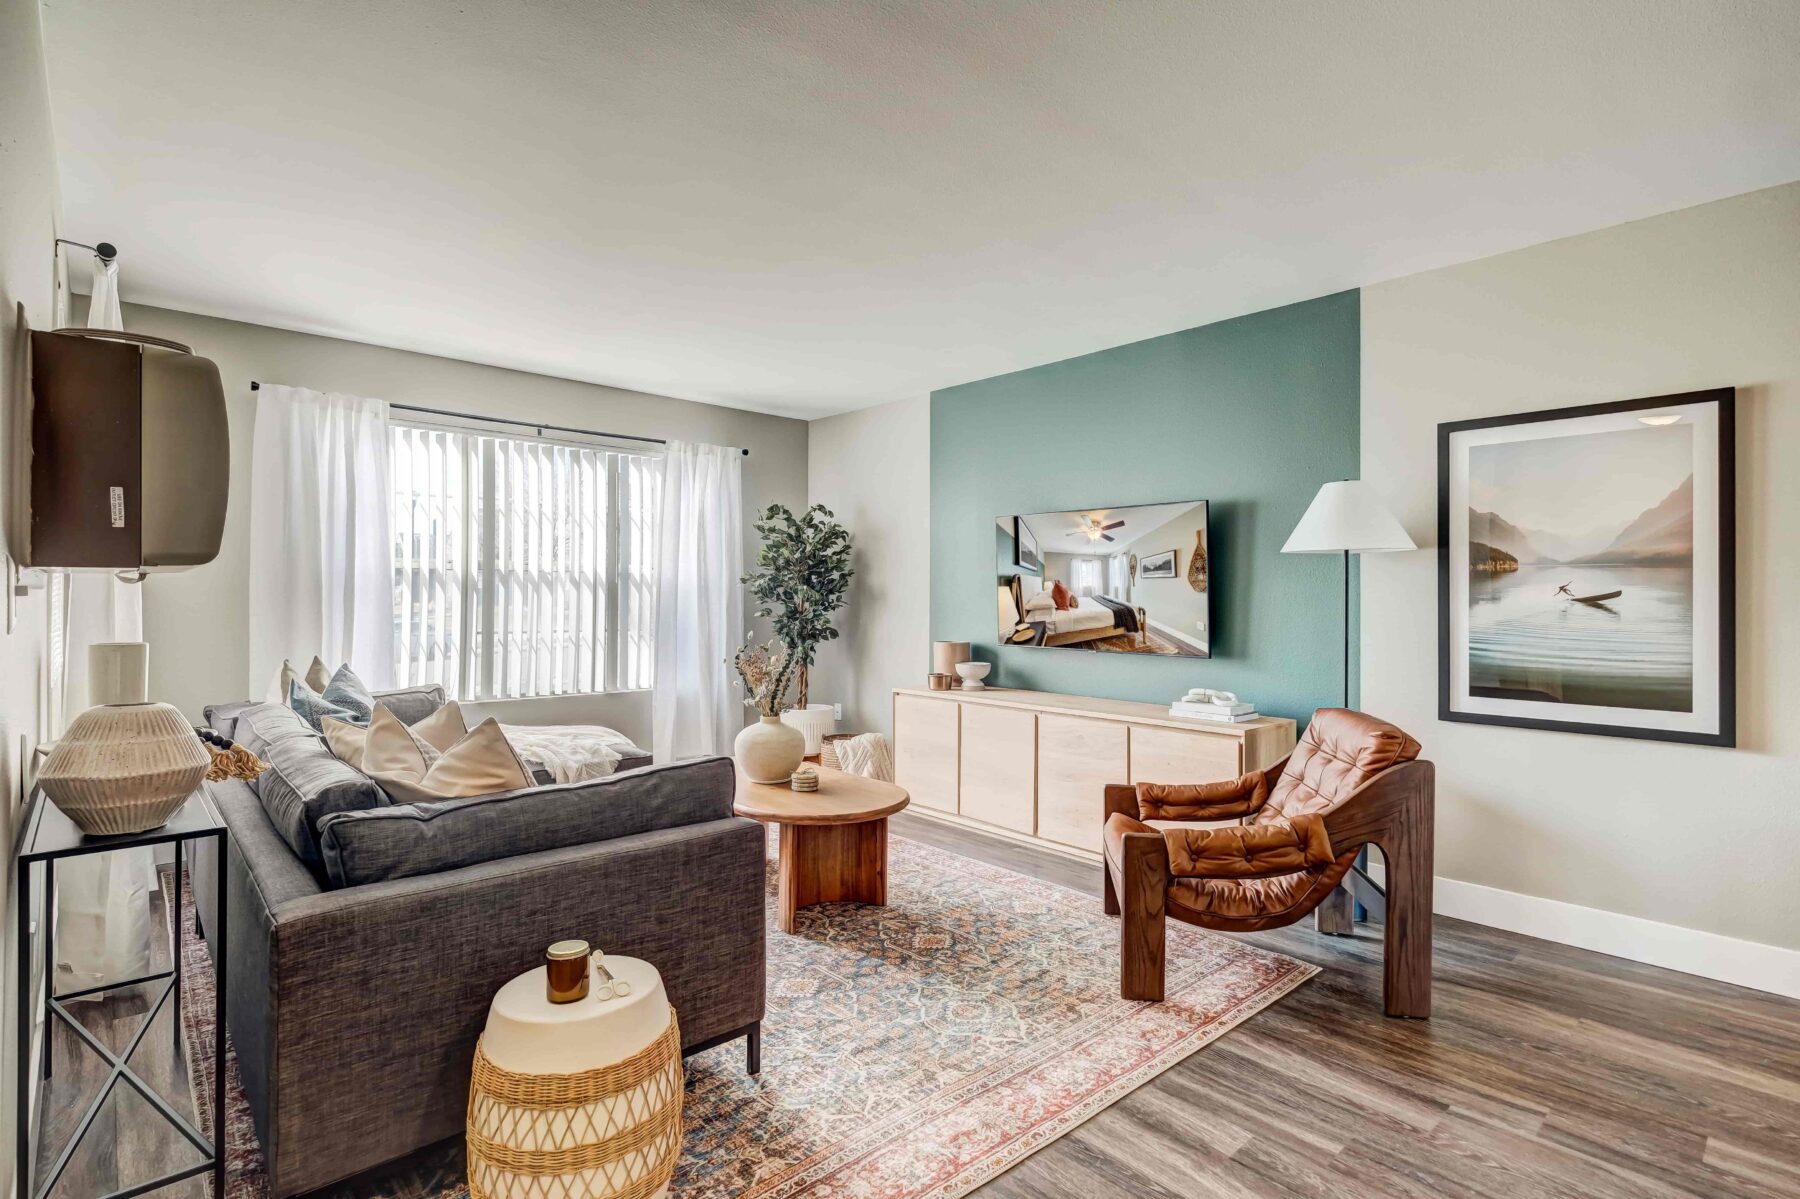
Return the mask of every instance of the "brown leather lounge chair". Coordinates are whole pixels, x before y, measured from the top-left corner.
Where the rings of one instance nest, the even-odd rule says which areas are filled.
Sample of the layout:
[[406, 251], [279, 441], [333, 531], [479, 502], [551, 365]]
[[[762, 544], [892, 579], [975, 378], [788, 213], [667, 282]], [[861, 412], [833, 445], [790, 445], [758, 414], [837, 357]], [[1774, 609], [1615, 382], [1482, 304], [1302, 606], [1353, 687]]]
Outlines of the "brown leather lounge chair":
[[[1109, 785], [1105, 794], [1105, 912], [1121, 916], [1121, 994], [1128, 999], [1159, 1001], [1164, 997], [1165, 916], [1217, 931], [1246, 932], [1290, 925], [1318, 909], [1321, 932], [1350, 933], [1350, 893], [1340, 888], [1364, 845], [1378, 846], [1386, 863], [1386, 893], [1358, 870], [1352, 877], [1357, 897], [1385, 919], [1384, 1006], [1389, 1016], [1426, 1018], [1430, 1007], [1434, 775], [1432, 763], [1416, 760], [1421, 745], [1394, 725], [1356, 711], [1321, 708], [1291, 756], [1268, 770], [1217, 783]], [[1234, 820], [1246, 822], [1223, 827], [1153, 827], [1145, 823]]]

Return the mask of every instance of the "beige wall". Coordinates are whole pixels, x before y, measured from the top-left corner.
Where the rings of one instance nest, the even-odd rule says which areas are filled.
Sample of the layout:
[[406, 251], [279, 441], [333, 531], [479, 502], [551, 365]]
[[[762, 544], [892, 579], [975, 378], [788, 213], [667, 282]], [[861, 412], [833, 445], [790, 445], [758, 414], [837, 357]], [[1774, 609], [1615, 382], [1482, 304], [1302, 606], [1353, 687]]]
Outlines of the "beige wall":
[[[756, 539], [749, 527], [754, 511], [772, 502], [803, 506], [807, 487], [807, 424], [799, 421], [185, 313], [127, 304], [124, 317], [130, 330], [178, 339], [219, 364], [228, 400], [232, 446], [230, 504], [221, 554], [213, 563], [184, 572], [150, 577], [145, 586], [145, 636], [151, 647], [152, 696], [175, 704], [196, 720], [206, 703], [245, 697], [247, 674], [248, 487], [255, 403], [251, 380], [338, 391], [471, 414], [531, 420], [616, 433], [683, 438], [749, 448], [752, 454], [744, 461], [745, 559], [754, 561]], [[650, 725], [648, 692], [480, 704], [475, 711], [525, 723], [605, 723], [649, 746]]]
[[809, 502], [827, 505], [853, 535], [855, 577], [837, 625], [841, 638], [822, 647], [810, 686], [812, 702], [842, 702], [845, 710], [839, 731], [891, 733], [891, 689], [898, 685], [920, 685], [929, 669], [930, 552], [930, 401], [923, 397], [817, 420], [810, 426]]
[[1368, 288], [1362, 304], [1362, 476], [1383, 492], [1421, 547], [1436, 546], [1436, 427], [1439, 422], [1724, 386], [1738, 389], [1739, 748], [1726, 749], [1438, 722], [1435, 551], [1368, 556], [1362, 562], [1363, 705], [1415, 733], [1439, 768], [1437, 871], [1443, 877], [1773, 946], [1800, 949], [1800, 623], [1800, 190], [1798, 183]]
[[[22, 363], [16, 342], [18, 305], [23, 305], [27, 321], [35, 327], [49, 327], [53, 316], [54, 243], [59, 217], [57, 174], [36, 0], [0, 0], [0, 410], [0, 462], [10, 462], [12, 423], [20, 391]], [[0, 805], [0, 858], [10, 865], [21, 806], [23, 774], [39, 735], [46, 614], [42, 590], [12, 602], [0, 594]], [[15, 951], [10, 938], [17, 922], [10, 868], [5, 899], [0, 901], [0, 1026], [6, 1030], [0, 1063], [0, 1125], [10, 1136], [14, 1121], [15, 1070]], [[0, 1155], [0, 1195], [11, 1189], [15, 1157], [10, 1150]], [[4, 570], [0, 588], [10, 589], [10, 570]]]

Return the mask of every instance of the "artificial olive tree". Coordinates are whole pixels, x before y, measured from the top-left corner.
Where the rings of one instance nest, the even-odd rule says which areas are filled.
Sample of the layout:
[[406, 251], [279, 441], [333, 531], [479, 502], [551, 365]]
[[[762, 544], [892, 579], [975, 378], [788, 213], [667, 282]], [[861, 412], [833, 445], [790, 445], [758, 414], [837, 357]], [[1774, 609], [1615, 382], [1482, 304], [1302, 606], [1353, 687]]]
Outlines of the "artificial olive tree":
[[756, 571], [742, 577], [758, 604], [756, 615], [771, 618], [775, 636], [787, 646], [797, 666], [798, 706], [804, 708], [808, 701], [808, 669], [813, 663], [817, 646], [840, 635], [832, 624], [833, 614], [843, 605], [852, 574], [850, 533], [834, 520], [832, 511], [816, 503], [798, 518], [783, 504], [770, 505], [753, 526], [763, 541]]

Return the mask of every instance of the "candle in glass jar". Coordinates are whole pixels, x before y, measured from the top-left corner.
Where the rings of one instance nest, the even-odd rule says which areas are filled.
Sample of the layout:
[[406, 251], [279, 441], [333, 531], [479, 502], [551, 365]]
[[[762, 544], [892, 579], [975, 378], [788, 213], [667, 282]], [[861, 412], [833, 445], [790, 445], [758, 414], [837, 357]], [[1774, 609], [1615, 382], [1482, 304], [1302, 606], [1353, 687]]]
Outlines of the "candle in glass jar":
[[573, 939], [556, 942], [547, 948], [545, 955], [548, 1001], [553, 1004], [571, 1003], [585, 998], [589, 992], [589, 944], [582, 940]]

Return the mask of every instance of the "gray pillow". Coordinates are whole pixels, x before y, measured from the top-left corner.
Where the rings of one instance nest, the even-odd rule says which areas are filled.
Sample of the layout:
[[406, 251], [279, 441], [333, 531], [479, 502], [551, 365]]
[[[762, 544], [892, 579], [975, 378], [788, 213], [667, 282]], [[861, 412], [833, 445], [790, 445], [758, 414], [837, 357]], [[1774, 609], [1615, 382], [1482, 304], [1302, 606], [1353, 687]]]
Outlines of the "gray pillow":
[[409, 727], [440, 709], [446, 701], [444, 689], [440, 684], [425, 684], [373, 693], [373, 698]]
[[351, 723], [366, 724], [370, 718], [375, 700], [359, 677], [346, 664], [340, 666], [321, 695], [323, 702], [334, 704], [352, 713]]
[[472, 864], [730, 817], [735, 795], [735, 771], [730, 759], [718, 757], [650, 767], [587, 782], [540, 787], [494, 795], [337, 812], [320, 820], [318, 836], [329, 885], [341, 887], [434, 873]]
[[385, 792], [363, 773], [336, 758], [296, 713], [282, 704], [259, 704], [246, 709], [237, 716], [235, 741], [269, 765], [252, 785], [270, 821], [297, 857], [322, 879], [326, 873], [317, 835], [321, 820], [334, 813], [359, 811], [389, 804]]

